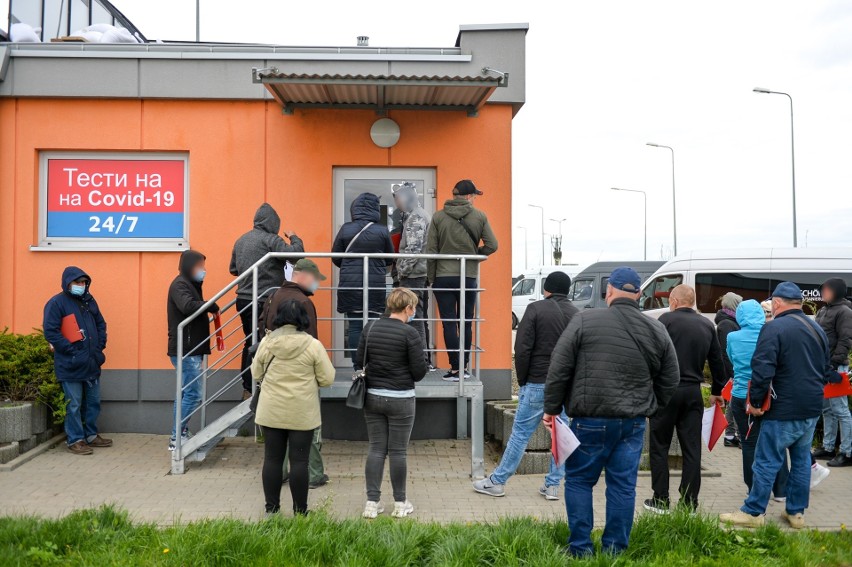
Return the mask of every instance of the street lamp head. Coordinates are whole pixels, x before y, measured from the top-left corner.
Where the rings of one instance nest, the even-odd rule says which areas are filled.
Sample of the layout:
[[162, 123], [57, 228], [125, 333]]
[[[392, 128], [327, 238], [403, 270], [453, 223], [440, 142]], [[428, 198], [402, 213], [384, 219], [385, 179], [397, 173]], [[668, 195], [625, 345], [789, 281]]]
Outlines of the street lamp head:
[[655, 147], [662, 147], [661, 145], [654, 143], [649, 142], [645, 144], [648, 146]]
[[753, 88], [753, 92], [757, 93], [770, 94], [773, 92], [769, 89], [758, 87]]

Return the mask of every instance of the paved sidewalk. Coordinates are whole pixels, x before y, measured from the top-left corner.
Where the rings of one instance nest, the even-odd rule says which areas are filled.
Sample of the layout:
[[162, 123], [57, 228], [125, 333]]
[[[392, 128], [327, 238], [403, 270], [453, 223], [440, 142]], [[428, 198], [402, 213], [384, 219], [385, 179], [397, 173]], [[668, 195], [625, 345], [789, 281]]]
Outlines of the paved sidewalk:
[[[260, 480], [263, 447], [249, 438], [230, 439], [222, 443], [203, 463], [189, 463], [186, 475], [170, 476], [166, 436], [117, 434], [113, 448], [97, 450], [92, 457], [72, 456], [60, 445], [11, 472], [0, 473], [0, 515], [21, 514], [60, 516], [77, 509], [113, 503], [130, 511], [134, 519], [162, 524], [220, 517], [256, 519], [263, 517], [263, 498]], [[409, 453], [408, 497], [415, 504], [417, 519], [432, 521], [490, 521], [509, 516], [529, 516], [565, 519], [564, 502], [546, 502], [537, 492], [543, 476], [515, 476], [509, 481], [505, 498], [492, 498], [474, 493], [469, 482], [470, 446], [466, 440], [413, 441]], [[337, 517], [359, 517], [365, 499], [363, 474], [366, 442], [326, 441], [323, 447], [326, 469], [333, 482], [310, 493], [310, 507], [324, 507]], [[705, 456], [704, 467], [716, 475], [704, 478], [700, 500], [706, 512], [715, 513], [738, 509], [745, 495], [739, 450], [720, 446]], [[809, 525], [825, 529], [839, 529], [842, 524], [852, 525], [852, 469], [834, 469], [830, 477], [813, 492], [807, 518]], [[639, 477], [636, 512], [641, 514], [641, 501], [650, 495], [650, 479], [646, 474]], [[595, 489], [596, 520], [600, 525], [604, 521], [604, 480]], [[771, 503], [767, 517], [780, 523], [783, 504]], [[383, 486], [385, 503], [393, 499], [387, 477]], [[496, 454], [487, 455], [487, 471], [494, 469]], [[285, 485], [283, 499], [285, 509], [290, 498]], [[671, 478], [674, 492], [679, 477]]]

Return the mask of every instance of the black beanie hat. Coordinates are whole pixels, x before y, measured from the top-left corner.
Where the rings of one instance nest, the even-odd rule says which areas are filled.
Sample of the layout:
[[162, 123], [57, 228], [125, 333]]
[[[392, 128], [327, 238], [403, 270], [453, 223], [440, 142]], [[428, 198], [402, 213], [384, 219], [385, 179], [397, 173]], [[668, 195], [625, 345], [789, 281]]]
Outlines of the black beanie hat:
[[543, 289], [553, 294], [567, 295], [571, 285], [571, 278], [564, 272], [557, 271], [548, 275], [544, 282]]

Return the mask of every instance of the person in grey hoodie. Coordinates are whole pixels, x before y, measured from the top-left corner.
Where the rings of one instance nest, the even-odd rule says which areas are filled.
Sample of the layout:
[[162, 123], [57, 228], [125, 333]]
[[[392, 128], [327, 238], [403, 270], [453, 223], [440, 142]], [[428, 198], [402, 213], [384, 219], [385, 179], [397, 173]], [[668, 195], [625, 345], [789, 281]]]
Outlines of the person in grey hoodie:
[[[281, 218], [270, 204], [263, 203], [255, 213], [252, 230], [242, 235], [234, 244], [229, 271], [234, 276], [239, 276], [269, 252], [304, 252], [303, 242], [296, 234], [285, 230], [283, 235], [289, 240], [289, 244], [278, 234], [281, 228]], [[243, 400], [250, 398], [252, 388], [251, 361], [249, 350], [252, 345], [251, 337], [253, 329], [258, 325], [252, 316], [252, 279], [248, 278], [238, 285], [236, 307], [240, 314], [243, 330], [247, 338], [243, 346], [241, 365], [241, 372], [244, 391]], [[258, 268], [258, 301], [257, 312], [261, 314], [265, 300], [284, 282], [285, 259], [273, 258]]]
[[[401, 184], [394, 186], [393, 194], [396, 206], [402, 213], [402, 231], [400, 239], [399, 252], [405, 254], [424, 254], [431, 217], [422, 206], [414, 184], [407, 182]], [[409, 324], [417, 330], [425, 348], [428, 352], [428, 343], [425, 319], [428, 315], [428, 292], [426, 284], [427, 264], [426, 259], [405, 258], [396, 261], [396, 269], [400, 287], [408, 288], [417, 295], [418, 301], [415, 311], [415, 319]], [[430, 357], [427, 351], [426, 356], [428, 362]]]

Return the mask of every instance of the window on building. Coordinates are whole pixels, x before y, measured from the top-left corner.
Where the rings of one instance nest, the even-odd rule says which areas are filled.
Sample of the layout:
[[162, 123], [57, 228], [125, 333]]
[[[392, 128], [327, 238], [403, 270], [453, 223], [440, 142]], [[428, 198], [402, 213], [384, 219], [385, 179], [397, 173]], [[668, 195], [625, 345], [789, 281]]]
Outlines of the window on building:
[[683, 276], [680, 274], [666, 274], [656, 278], [647, 285], [643, 290], [640, 299], [640, 309], [645, 310], [668, 308], [669, 304], [669, 296], [672, 289], [683, 282]]
[[535, 292], [535, 279], [524, 279], [517, 283], [513, 291], [512, 296], [524, 296], [533, 295]]

